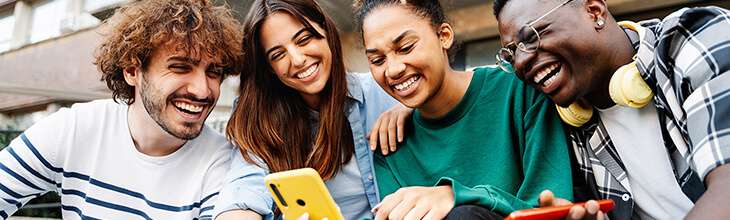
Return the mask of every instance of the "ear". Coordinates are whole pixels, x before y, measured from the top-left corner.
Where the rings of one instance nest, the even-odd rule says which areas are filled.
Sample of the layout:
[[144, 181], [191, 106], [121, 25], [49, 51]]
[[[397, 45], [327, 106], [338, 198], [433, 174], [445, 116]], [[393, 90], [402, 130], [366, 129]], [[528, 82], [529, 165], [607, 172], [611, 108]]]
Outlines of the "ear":
[[606, 1], [604, 0], [586, 0], [584, 4], [585, 9], [593, 23], [594, 28], [598, 31], [604, 28], [608, 22], [609, 13]]
[[131, 86], [137, 86], [140, 82], [140, 80], [142, 72], [140, 68], [136, 66], [131, 66], [124, 68], [123, 73], [124, 78], [127, 84]]
[[446, 50], [450, 49], [453, 45], [454, 41], [454, 32], [450, 24], [446, 23], [442, 23], [439, 27], [437, 33], [439, 37], [439, 39], [443, 49]]

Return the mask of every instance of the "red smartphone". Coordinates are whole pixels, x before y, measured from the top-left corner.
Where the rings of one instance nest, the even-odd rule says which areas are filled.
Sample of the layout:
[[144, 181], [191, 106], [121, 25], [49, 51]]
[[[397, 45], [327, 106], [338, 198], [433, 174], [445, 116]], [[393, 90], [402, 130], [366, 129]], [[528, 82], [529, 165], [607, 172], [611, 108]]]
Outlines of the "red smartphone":
[[[574, 204], [562, 206], [545, 207], [529, 209], [514, 211], [503, 220], [539, 220], [564, 219], [568, 215], [570, 208], [576, 205], [583, 205], [586, 203], [578, 203]], [[614, 205], [613, 201], [609, 199], [598, 200], [600, 210], [604, 213], [606, 213], [613, 209]]]

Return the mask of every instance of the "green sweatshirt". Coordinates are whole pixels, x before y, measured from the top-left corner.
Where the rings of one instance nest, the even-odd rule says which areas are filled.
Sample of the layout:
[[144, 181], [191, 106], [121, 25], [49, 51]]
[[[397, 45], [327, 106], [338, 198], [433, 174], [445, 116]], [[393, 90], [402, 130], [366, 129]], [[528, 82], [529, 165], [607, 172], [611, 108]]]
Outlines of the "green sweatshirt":
[[559, 197], [572, 200], [572, 179], [566, 137], [552, 102], [536, 90], [523, 84], [515, 76], [495, 67], [476, 68], [467, 91], [457, 106], [440, 119], [423, 119], [419, 111], [415, 111], [406, 129], [406, 136], [396, 151], [386, 156], [376, 153], [374, 161], [378, 187], [381, 199], [402, 187], [417, 186], [451, 185], [455, 196], [455, 206], [466, 204], [479, 204], [505, 216], [515, 210], [537, 207], [540, 192], [549, 188]]

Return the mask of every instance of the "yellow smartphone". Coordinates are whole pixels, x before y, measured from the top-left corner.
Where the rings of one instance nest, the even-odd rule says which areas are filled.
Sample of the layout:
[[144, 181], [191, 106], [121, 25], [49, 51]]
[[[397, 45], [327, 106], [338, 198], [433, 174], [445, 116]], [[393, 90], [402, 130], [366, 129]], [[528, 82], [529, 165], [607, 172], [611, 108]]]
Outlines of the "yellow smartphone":
[[326, 187], [318, 172], [311, 168], [303, 168], [299, 169], [279, 172], [270, 174], [265, 177], [265, 182], [277, 205], [284, 215], [285, 220], [291, 219], [295, 220], [305, 213], [308, 213], [311, 220], [319, 220], [323, 219], [332, 220], [345, 220]]

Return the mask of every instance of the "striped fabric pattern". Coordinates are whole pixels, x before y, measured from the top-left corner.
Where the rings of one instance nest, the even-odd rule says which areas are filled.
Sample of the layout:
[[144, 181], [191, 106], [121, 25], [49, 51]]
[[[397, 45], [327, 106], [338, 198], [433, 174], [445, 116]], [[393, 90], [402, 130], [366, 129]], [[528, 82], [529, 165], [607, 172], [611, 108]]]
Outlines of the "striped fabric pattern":
[[[221, 136], [207, 127], [197, 140], [190, 141], [177, 152], [161, 158], [146, 157], [137, 151], [131, 143], [128, 133], [117, 133], [127, 128], [118, 122], [126, 122], [126, 107], [109, 101], [97, 101], [90, 103], [73, 105], [72, 109], [64, 109], [39, 122], [17, 138], [0, 153], [0, 219], [6, 219], [31, 199], [53, 190], [61, 196], [63, 219], [210, 219], [222, 180], [227, 170], [233, 147]], [[89, 111], [96, 111], [96, 117], [117, 119], [90, 125], [84, 125], [88, 118], [77, 117]], [[99, 128], [99, 132], [83, 129], [106, 125], [110, 128]], [[98, 142], [110, 147], [95, 146], [91, 143]], [[52, 133], [47, 132], [57, 129], [67, 129]]]

